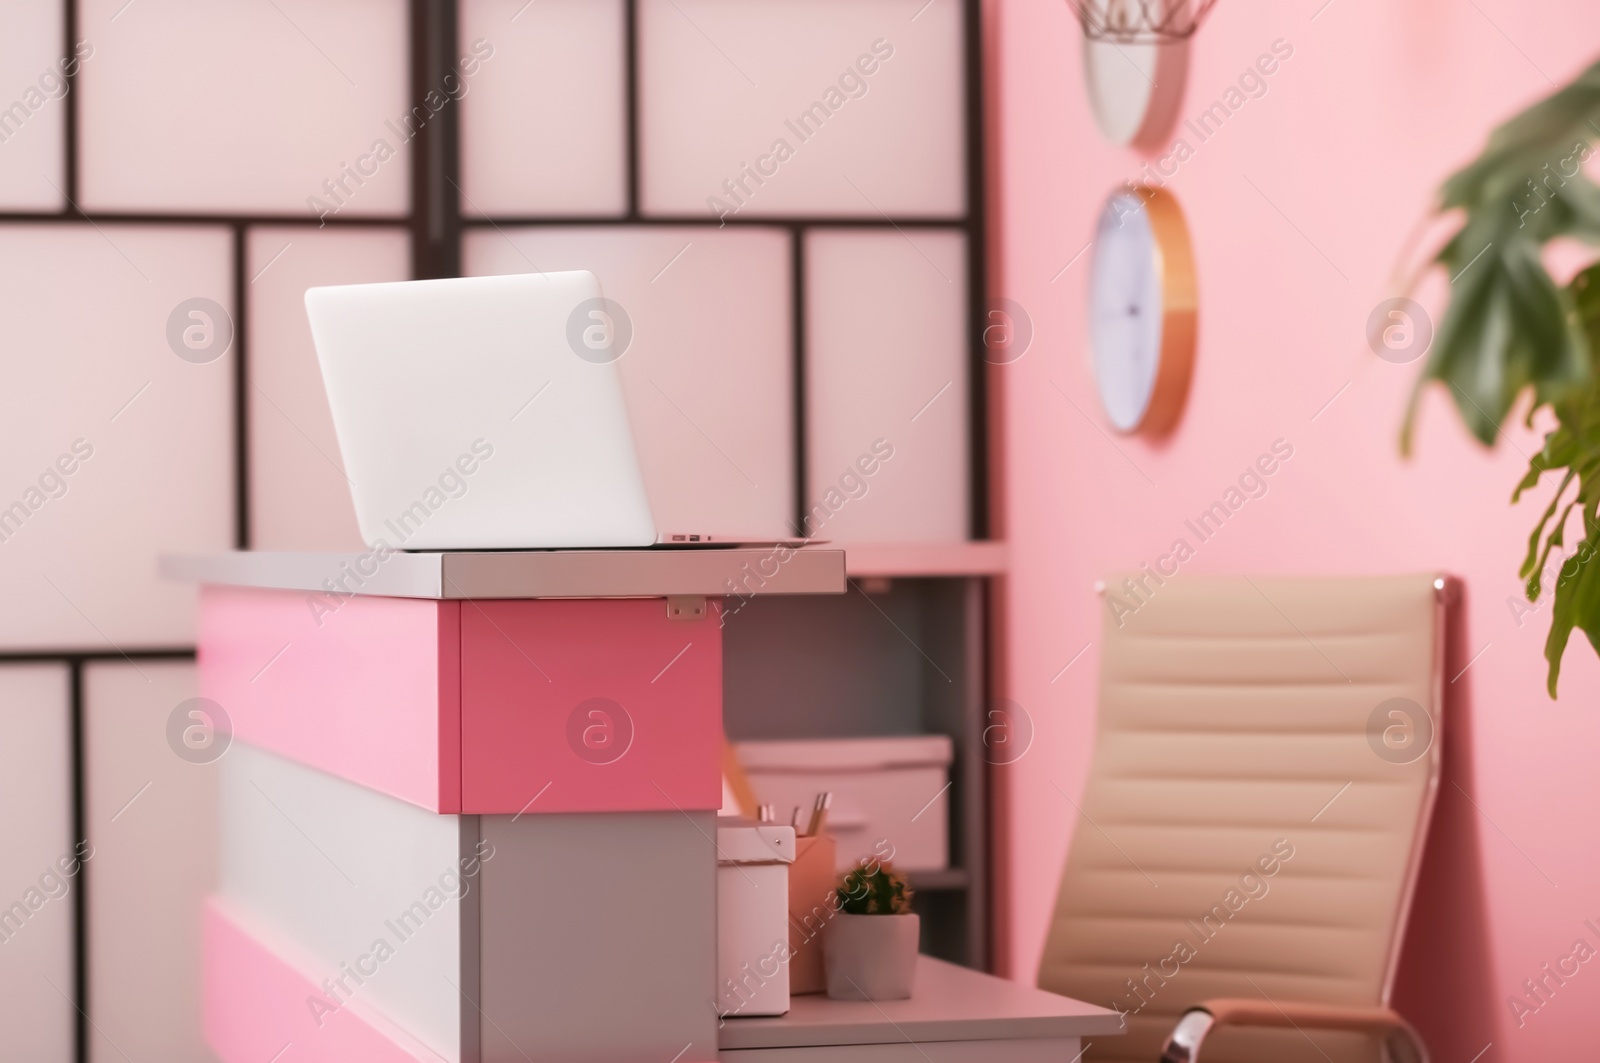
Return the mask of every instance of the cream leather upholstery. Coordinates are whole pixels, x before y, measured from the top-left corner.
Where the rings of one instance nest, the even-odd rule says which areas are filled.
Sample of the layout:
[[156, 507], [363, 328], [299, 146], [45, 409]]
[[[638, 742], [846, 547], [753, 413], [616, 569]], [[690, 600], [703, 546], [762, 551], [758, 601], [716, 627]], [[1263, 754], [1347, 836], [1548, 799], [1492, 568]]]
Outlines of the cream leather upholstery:
[[[1163, 1040], [1186, 1007], [1218, 996], [1349, 1005], [1385, 1005], [1435, 791], [1439, 751], [1444, 617], [1433, 575], [1316, 579], [1184, 576], [1158, 584], [1148, 574], [1136, 599], [1118, 576], [1107, 584], [1096, 750], [1084, 794], [1061, 793], [1061, 809], [1077, 823], [1037, 981], [1043, 988], [1127, 1012], [1125, 1036], [1095, 1039], [1084, 1060], [1156, 1063]], [[1202, 1063], [1377, 1063], [1377, 1044], [1359, 1033], [1227, 1028], [1206, 1042]]]

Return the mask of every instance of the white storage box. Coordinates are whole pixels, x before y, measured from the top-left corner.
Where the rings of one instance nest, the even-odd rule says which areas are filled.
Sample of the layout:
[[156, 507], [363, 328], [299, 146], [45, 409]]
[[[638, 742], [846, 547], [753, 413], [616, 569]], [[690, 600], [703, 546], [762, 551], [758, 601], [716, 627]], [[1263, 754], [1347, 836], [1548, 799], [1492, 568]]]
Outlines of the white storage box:
[[943, 735], [810, 740], [752, 741], [736, 743], [735, 750], [758, 802], [775, 805], [779, 821], [788, 820], [795, 805], [801, 807], [803, 827], [818, 793], [829, 790], [834, 794], [826, 829], [837, 838], [837, 868], [844, 871], [866, 856], [890, 859], [902, 871], [936, 870], [948, 867], [949, 769], [954, 751], [950, 737]]
[[790, 1008], [788, 904], [788, 867], [795, 859], [796, 845], [793, 827], [722, 818], [717, 829], [717, 998], [719, 1014], [726, 1017], [784, 1015]]

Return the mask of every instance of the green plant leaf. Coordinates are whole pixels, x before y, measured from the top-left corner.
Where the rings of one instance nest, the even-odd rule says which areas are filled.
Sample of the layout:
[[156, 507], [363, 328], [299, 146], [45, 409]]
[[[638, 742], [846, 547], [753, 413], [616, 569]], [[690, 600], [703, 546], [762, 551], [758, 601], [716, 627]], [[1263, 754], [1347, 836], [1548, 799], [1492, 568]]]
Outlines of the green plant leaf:
[[842, 876], [836, 889], [839, 911], [854, 915], [887, 914], [904, 914], [910, 912], [913, 892], [904, 877], [887, 862], [870, 861], [847, 872]]
[[[1546, 562], [1551, 545], [1560, 545], [1558, 538], [1572, 507], [1578, 500], [1571, 502], [1563, 512], [1543, 550], [1540, 550], [1540, 540], [1546, 529], [1575, 473], [1569, 470], [1563, 479], [1558, 489], [1529, 538], [1528, 548], [1520, 574], [1528, 584], [1528, 596], [1530, 601], [1536, 601], [1539, 593], [1539, 577]], [[1514, 500], [1521, 495], [1522, 489], [1520, 485]], [[1528, 482], [1525, 476], [1524, 483]]]
[[[1559, 237], [1600, 244], [1600, 188], [1582, 172], [1600, 132], [1600, 65], [1598, 61], [1561, 89], [1496, 127], [1479, 157], [1447, 179], [1440, 189], [1439, 212], [1461, 211], [1462, 225], [1435, 257], [1450, 277], [1450, 299], [1407, 410], [1401, 433], [1402, 451], [1409, 451], [1419, 395], [1432, 381], [1446, 386], [1465, 425], [1483, 444], [1492, 446], [1512, 408], [1529, 391], [1528, 425], [1540, 410], [1549, 410], [1557, 421], [1513, 491], [1513, 504], [1551, 472], [1562, 473], [1561, 482], [1530, 534], [1520, 570], [1530, 602], [1549, 592], [1551, 624], [1545, 647], [1550, 697], [1556, 697], [1562, 658], [1574, 630], [1582, 630], [1593, 648], [1600, 653], [1600, 468], [1600, 267], [1592, 264], [1566, 288], [1558, 287], [1541, 262], [1545, 245]], [[1566, 553], [1568, 525], [1576, 509], [1583, 534], [1574, 548]], [[1553, 558], [1561, 561], [1552, 581], [1546, 577]]]
[[1553, 603], [1551, 627], [1546, 643], [1545, 654], [1548, 664], [1547, 690], [1552, 699], [1556, 698], [1562, 657], [1574, 628], [1584, 631], [1592, 647], [1600, 652], [1600, 566], [1593, 563], [1596, 551], [1600, 548], [1592, 521], [1587, 534], [1575, 553], [1575, 570], [1569, 579], [1564, 568], [1557, 581]]
[[1508, 344], [1511, 330], [1510, 296], [1499, 276], [1499, 260], [1480, 264], [1480, 274], [1464, 291], [1453, 299], [1440, 326], [1417, 392], [1429, 379], [1445, 382], [1464, 422], [1475, 437], [1486, 445], [1492, 444], [1516, 394], [1505, 386]]
[[[1546, 434], [1542, 450], [1530, 460], [1529, 468], [1514, 492], [1513, 502], [1539, 481], [1545, 472], [1565, 470], [1562, 481], [1531, 536], [1521, 575], [1526, 579], [1528, 600], [1537, 601], [1543, 592], [1545, 572], [1551, 555], [1564, 546], [1568, 519], [1575, 507], [1580, 513], [1584, 535], [1570, 554], [1565, 555], [1552, 586], [1551, 628], [1544, 648], [1548, 666], [1547, 688], [1552, 698], [1556, 696], [1562, 659], [1573, 629], [1583, 630], [1593, 646], [1600, 650], [1600, 565], [1592, 563], [1600, 552], [1600, 373], [1591, 373], [1582, 383], [1551, 385], [1547, 388], [1548, 403], [1558, 419], [1558, 426]], [[1600, 266], [1592, 266], [1575, 278], [1567, 293], [1572, 309], [1567, 318], [1569, 327], [1587, 336], [1585, 347], [1592, 359], [1600, 348]], [[1550, 523], [1572, 482], [1578, 482], [1577, 493]]]
[[1570, 297], [1553, 282], [1539, 258], [1544, 243], [1561, 236], [1600, 243], [1600, 189], [1580, 170], [1600, 132], [1600, 63], [1595, 63], [1570, 85], [1495, 128], [1481, 157], [1451, 176], [1440, 189], [1440, 211], [1462, 210], [1464, 223], [1436, 256], [1451, 278], [1451, 298], [1405, 418], [1401, 448], [1408, 453], [1417, 400], [1428, 381], [1444, 383], [1470, 432], [1486, 446], [1493, 443], [1504, 420], [1524, 392], [1533, 388], [1536, 408], [1561, 389], [1583, 382], [1591, 372], [1587, 337], [1573, 325]]
[[1600, 110], [1600, 62], [1594, 63], [1572, 83], [1497, 127], [1490, 135], [1485, 151], [1476, 161], [1447, 179], [1440, 192], [1443, 209], [1471, 206], [1492, 199], [1504, 201], [1524, 189], [1526, 181], [1541, 173], [1546, 162], [1552, 162], [1551, 147], [1565, 149], [1580, 141], [1588, 141], [1600, 133], [1589, 125]]

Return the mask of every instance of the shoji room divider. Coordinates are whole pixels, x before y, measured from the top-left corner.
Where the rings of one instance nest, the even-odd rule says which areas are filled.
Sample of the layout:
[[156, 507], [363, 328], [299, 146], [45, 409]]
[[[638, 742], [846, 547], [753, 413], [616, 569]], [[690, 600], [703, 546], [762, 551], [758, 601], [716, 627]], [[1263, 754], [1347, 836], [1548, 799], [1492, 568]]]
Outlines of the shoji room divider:
[[[570, 268], [592, 269], [629, 317], [633, 338], [621, 366], [653, 498], [662, 518], [861, 544], [881, 572], [943, 579], [993, 573], [960, 551], [984, 535], [983, 364], [976, 326], [985, 314], [976, 0], [0, 0], [0, 653], [0, 1060], [209, 1060], [199, 1027], [197, 903], [215, 878], [215, 763], [184, 741], [193, 682], [193, 588], [157, 578], [158, 554], [239, 548], [340, 550], [360, 545], [301, 300], [311, 285]], [[963, 734], [981, 696], [981, 596], [958, 588], [906, 584], [933, 604], [934, 642], [962, 657], [963, 693], [928, 716]], [[981, 761], [971, 746], [958, 797], [971, 860], [936, 889], [970, 922], [981, 894]], [[857, 460], [878, 446], [894, 453], [863, 481]], [[292, 825], [315, 846], [315, 822]]]

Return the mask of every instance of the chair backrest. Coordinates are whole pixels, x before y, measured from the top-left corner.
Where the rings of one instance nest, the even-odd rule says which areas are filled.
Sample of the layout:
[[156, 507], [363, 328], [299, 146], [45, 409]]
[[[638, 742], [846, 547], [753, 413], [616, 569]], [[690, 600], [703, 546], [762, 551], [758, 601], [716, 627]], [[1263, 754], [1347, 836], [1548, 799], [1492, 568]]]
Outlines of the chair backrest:
[[[1371, 578], [1263, 578], [1184, 575], [1159, 582], [1149, 572], [1107, 584], [1095, 755], [1083, 796], [1063, 792], [1060, 808], [1077, 823], [1039, 973], [1040, 987], [1126, 1012], [1126, 1034], [1095, 1040], [1085, 1060], [1155, 1063], [1163, 1040], [1185, 1008], [1209, 998], [1232, 997], [1362, 1005], [1386, 1005], [1438, 781], [1446, 581], [1432, 574]], [[1378, 1046], [1358, 1035], [1253, 1031], [1221, 1031], [1206, 1045], [1206, 1062], [1377, 1061]]]

